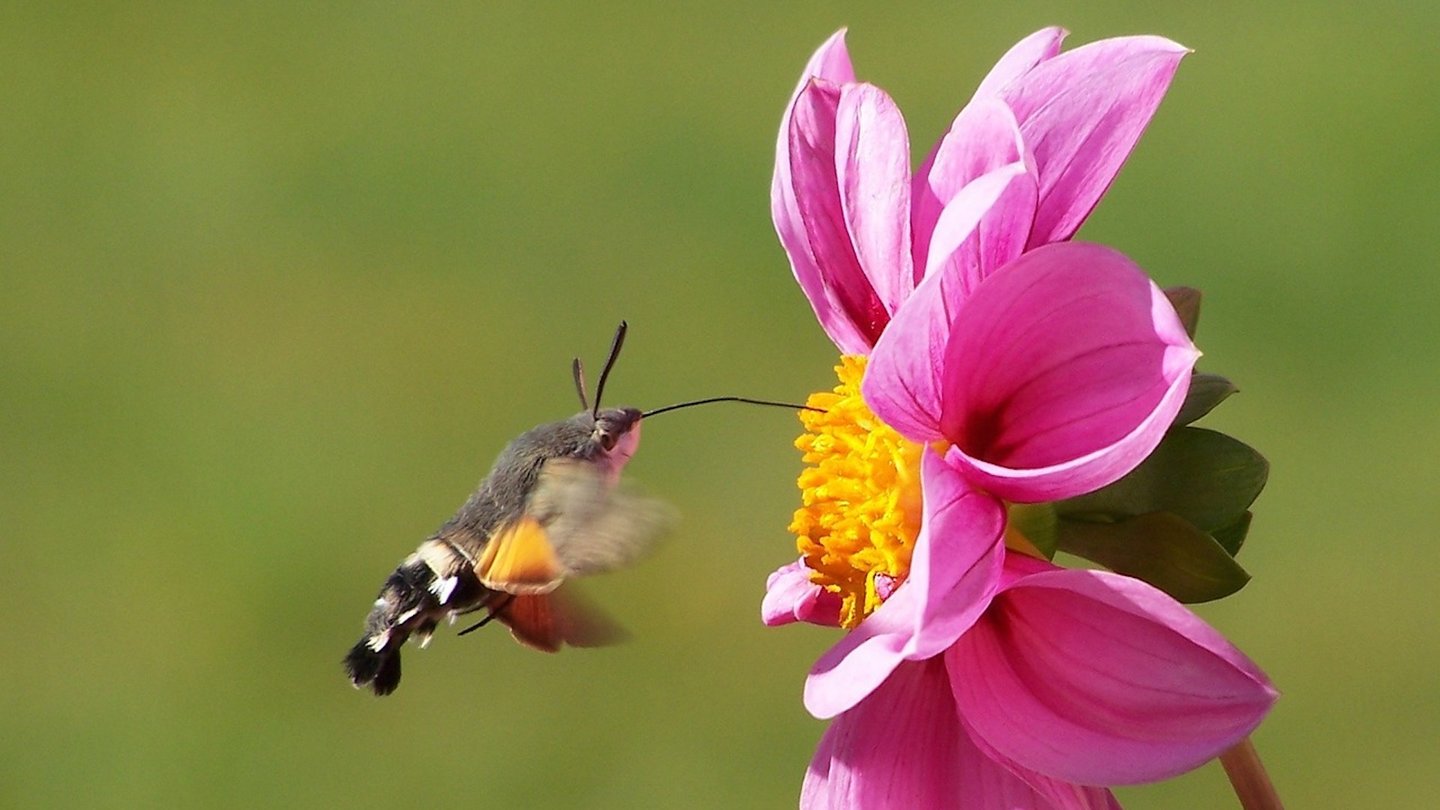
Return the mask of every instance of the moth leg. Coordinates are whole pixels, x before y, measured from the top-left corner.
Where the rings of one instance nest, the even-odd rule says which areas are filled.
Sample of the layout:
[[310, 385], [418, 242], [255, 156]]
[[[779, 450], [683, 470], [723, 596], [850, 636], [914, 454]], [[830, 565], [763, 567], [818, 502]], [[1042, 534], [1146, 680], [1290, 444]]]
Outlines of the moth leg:
[[515, 598], [515, 594], [505, 594], [503, 599], [498, 602], [500, 603], [488, 606], [489, 610], [485, 618], [474, 624], [458, 632], [456, 636], [462, 636], [474, 631], [488, 624], [492, 621], [499, 617], [499, 614], [508, 607]]

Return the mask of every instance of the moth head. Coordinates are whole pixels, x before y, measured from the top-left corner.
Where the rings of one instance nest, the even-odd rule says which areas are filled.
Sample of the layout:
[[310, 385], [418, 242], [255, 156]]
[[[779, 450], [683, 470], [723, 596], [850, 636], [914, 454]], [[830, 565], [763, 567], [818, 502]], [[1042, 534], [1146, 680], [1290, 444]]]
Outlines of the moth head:
[[573, 377], [582, 408], [589, 409], [575, 418], [590, 420], [591, 430], [587, 452], [594, 453], [594, 457], [603, 463], [612, 476], [616, 476], [638, 447], [640, 422], [644, 414], [638, 409], [626, 407], [602, 409], [601, 402], [606, 382], [622, 347], [628, 327], [625, 321], [621, 321], [614, 336], [608, 358], [600, 376], [592, 406], [587, 395], [582, 364], [578, 357], [572, 363]]
[[628, 407], [602, 409], [594, 416], [594, 426], [592, 430], [592, 440], [617, 469], [625, 464], [634, 453], [638, 446], [642, 413], [639, 409]]

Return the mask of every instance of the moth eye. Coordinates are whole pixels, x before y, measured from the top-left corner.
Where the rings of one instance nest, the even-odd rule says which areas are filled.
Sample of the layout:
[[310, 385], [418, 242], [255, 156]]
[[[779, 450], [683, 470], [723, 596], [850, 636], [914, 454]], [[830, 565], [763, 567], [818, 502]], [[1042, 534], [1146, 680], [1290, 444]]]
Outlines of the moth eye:
[[613, 450], [617, 440], [616, 436], [608, 432], [601, 432], [599, 435], [600, 442], [603, 449], [607, 452]]

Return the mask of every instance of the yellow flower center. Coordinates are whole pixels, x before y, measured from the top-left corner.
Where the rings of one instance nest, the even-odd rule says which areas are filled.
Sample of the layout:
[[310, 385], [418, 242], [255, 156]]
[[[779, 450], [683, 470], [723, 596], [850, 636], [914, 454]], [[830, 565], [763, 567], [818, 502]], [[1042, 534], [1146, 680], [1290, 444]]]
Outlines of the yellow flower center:
[[845, 355], [836, 370], [840, 383], [831, 391], [812, 394], [805, 404], [821, 410], [802, 410], [799, 415], [806, 432], [794, 442], [808, 467], [798, 477], [803, 500], [789, 528], [797, 537], [797, 547], [810, 571], [811, 581], [842, 598], [841, 625], [851, 629], [878, 607], [906, 577], [922, 517], [920, 466], [922, 446], [907, 440], [877, 418], [864, 403], [859, 390], [867, 358]]

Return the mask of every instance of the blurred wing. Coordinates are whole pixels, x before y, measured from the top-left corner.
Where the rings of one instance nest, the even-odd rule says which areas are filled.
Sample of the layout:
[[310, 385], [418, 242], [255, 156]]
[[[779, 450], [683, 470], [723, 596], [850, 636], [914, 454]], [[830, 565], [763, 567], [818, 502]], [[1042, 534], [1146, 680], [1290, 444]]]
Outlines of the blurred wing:
[[587, 576], [614, 570], [631, 565], [651, 551], [675, 521], [673, 509], [661, 501], [631, 492], [613, 492], [608, 499], [604, 509], [597, 510], [584, 521], [572, 521], [566, 516], [552, 524], [550, 533], [561, 564], [569, 576]]
[[662, 502], [616, 486], [612, 478], [594, 464], [559, 458], [546, 463], [522, 517], [499, 528], [487, 541], [474, 567], [484, 587], [513, 594], [494, 614], [521, 644], [552, 653], [564, 646], [593, 647], [622, 640], [625, 632], [601, 610], [584, 600], [563, 580], [617, 569], [631, 563], [647, 552], [674, 521], [674, 512]]
[[657, 541], [675, 522], [675, 513], [667, 504], [611, 482], [593, 465], [564, 460], [547, 464], [532, 502], [531, 512], [546, 521], [546, 531], [565, 576], [588, 576], [618, 569], [634, 563], [652, 549]]
[[592, 647], [615, 643], [625, 638], [625, 632], [600, 609], [578, 595], [570, 585], [546, 594], [519, 595], [496, 613], [499, 620], [508, 626], [516, 640], [528, 646], [547, 652], [556, 652], [564, 645]]
[[643, 556], [674, 521], [674, 513], [665, 503], [615, 486], [597, 465], [568, 459], [547, 461], [528, 503], [524, 516], [503, 526], [493, 534], [478, 558], [475, 569], [482, 584], [491, 589], [522, 595], [549, 593], [568, 577], [586, 576], [622, 568]]

